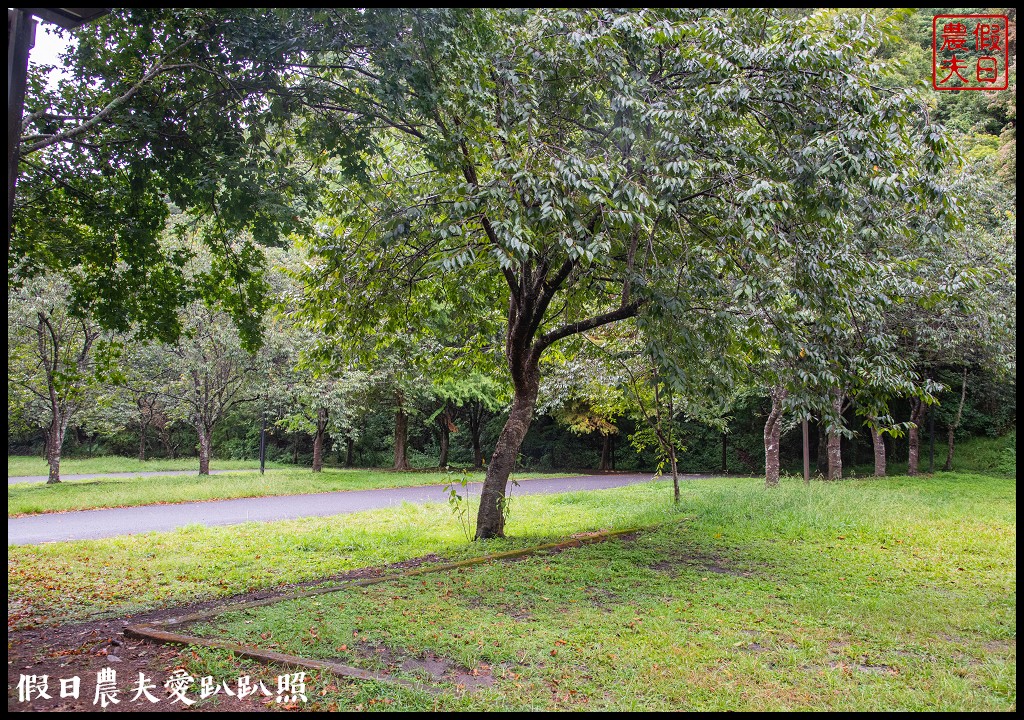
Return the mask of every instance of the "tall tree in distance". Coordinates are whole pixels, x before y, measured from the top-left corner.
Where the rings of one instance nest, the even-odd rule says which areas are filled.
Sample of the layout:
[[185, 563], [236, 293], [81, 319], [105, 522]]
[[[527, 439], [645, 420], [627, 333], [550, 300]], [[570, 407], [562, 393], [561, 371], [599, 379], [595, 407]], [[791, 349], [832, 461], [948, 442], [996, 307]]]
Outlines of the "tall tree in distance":
[[102, 334], [97, 324], [86, 317], [73, 314], [66, 305], [69, 283], [59, 276], [38, 277], [8, 295], [8, 364], [9, 392], [11, 396], [21, 395], [21, 402], [32, 407], [24, 413], [45, 427], [46, 457], [49, 468], [47, 484], [60, 483], [60, 466], [64, 439], [72, 419], [87, 405], [95, 401], [92, 396], [97, 388], [97, 344]]
[[189, 423], [196, 431], [200, 475], [209, 475], [213, 431], [232, 409], [241, 404], [255, 401], [259, 397], [260, 385], [255, 380], [256, 356], [243, 348], [237, 331], [226, 316], [200, 303], [194, 303], [183, 319], [184, 331], [176, 344], [168, 348], [168, 355], [179, 375], [167, 388], [166, 393], [178, 416]]

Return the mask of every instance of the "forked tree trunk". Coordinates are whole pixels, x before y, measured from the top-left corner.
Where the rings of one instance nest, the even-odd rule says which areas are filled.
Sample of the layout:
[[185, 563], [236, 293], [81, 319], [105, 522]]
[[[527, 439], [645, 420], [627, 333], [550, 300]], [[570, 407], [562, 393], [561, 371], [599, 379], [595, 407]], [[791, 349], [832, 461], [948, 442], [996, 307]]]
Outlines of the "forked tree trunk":
[[210, 431], [200, 425], [197, 429], [199, 444], [199, 475], [209, 475], [210, 467], [211, 441], [211, 435]]
[[322, 472], [323, 462], [323, 450], [324, 440], [328, 419], [328, 412], [326, 408], [318, 408], [317, 413], [317, 421], [314, 436], [312, 466], [312, 472], [317, 473]]
[[908, 434], [908, 467], [907, 474], [913, 476], [918, 474], [920, 446], [920, 426], [924, 416], [926, 408], [925, 403], [919, 399], [913, 399], [911, 402], [911, 424]]
[[404, 410], [404, 397], [401, 391], [396, 391], [395, 433], [394, 442], [394, 470], [406, 471], [411, 469], [407, 455], [407, 447], [408, 417]]
[[346, 441], [346, 452], [345, 465], [348, 467], [352, 467], [354, 463], [354, 441], [352, 437], [348, 437]]
[[[842, 479], [841, 433], [836, 432], [827, 434], [828, 480], [835, 481]], [[832, 403], [837, 418], [841, 418], [844, 395], [841, 391], [832, 390]]]
[[783, 410], [783, 403], [787, 394], [785, 388], [778, 386], [772, 389], [770, 393], [772, 404], [764, 429], [765, 465], [765, 472], [766, 488], [779, 487], [780, 469], [780, 445]]
[[608, 434], [604, 434], [602, 437], [602, 448], [599, 472], [607, 472], [611, 470], [611, 453], [610, 449], [612, 436]]
[[947, 440], [948, 444], [947, 457], [944, 466], [944, 470], [950, 471], [954, 468], [952, 466], [954, 454], [955, 433], [960, 423], [966, 395], [967, 369], [965, 366], [962, 376], [962, 384], [960, 400], [955, 418], [948, 428], [947, 433]]
[[540, 376], [538, 362], [525, 360], [525, 366], [512, 370], [515, 393], [509, 417], [499, 436], [489, 463], [481, 494], [481, 500], [476, 531], [476, 539], [485, 539], [504, 536], [504, 511], [506, 488], [509, 476], [513, 472], [520, 447], [531, 424], [538, 393]]
[[872, 440], [874, 459], [874, 476], [883, 477], [886, 475], [886, 452], [884, 438], [877, 425], [876, 421], [873, 417], [869, 422], [869, 424]]

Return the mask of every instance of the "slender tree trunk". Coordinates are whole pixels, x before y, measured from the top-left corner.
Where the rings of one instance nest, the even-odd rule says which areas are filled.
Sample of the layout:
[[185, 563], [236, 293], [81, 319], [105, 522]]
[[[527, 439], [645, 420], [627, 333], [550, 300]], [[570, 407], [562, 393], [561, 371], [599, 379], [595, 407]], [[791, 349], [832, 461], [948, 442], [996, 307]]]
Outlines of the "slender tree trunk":
[[780, 445], [783, 410], [783, 403], [787, 394], [786, 390], [781, 386], [777, 386], [772, 389], [770, 394], [772, 405], [764, 429], [765, 463], [765, 470], [766, 488], [774, 488], [779, 486], [780, 470]]
[[66, 420], [59, 411], [53, 410], [51, 423], [47, 433], [47, 445], [46, 450], [49, 469], [47, 484], [53, 484], [60, 483], [60, 466], [63, 442], [66, 429]]
[[317, 473], [322, 472], [323, 462], [323, 450], [324, 440], [328, 419], [328, 410], [322, 407], [317, 409], [317, 419], [314, 437], [312, 467], [312, 472]]
[[869, 427], [871, 433], [874, 457], [874, 476], [883, 477], [886, 475], [886, 450], [883, 436], [878, 427], [874, 418], [869, 420]]
[[141, 462], [145, 462], [146, 436], [147, 424], [140, 424], [140, 436], [138, 458]]
[[323, 431], [317, 429], [314, 434], [313, 443], [312, 472], [317, 473], [322, 472], [323, 462]]
[[950, 426], [947, 431], [947, 457], [943, 469], [947, 471], [951, 471], [953, 467], [953, 462], [955, 442], [955, 426]]
[[948, 444], [947, 457], [944, 466], [944, 470], [950, 471], [954, 468], [952, 466], [954, 454], [955, 433], [960, 423], [966, 395], [967, 375], [967, 368], [965, 367], [962, 374], [962, 381], [961, 394], [956, 415], [954, 421], [948, 426], [947, 437]]
[[610, 449], [611, 441], [611, 435], [606, 434], [602, 436], [602, 448], [599, 472], [608, 472], [611, 468], [611, 453]]
[[679, 504], [681, 499], [680, 486], [676, 452], [674, 444], [669, 444], [669, 455], [671, 471], [672, 472], [674, 496], [674, 503]]
[[[841, 434], [837, 432], [827, 434], [828, 480], [835, 481], [842, 479], [842, 475]], [[832, 404], [838, 419], [841, 419], [842, 413], [842, 407], [844, 399], [844, 393], [838, 390], [832, 390]]]
[[211, 432], [203, 426], [197, 426], [199, 445], [199, 475], [209, 475], [210, 467], [211, 441]]
[[403, 471], [411, 469], [407, 455], [407, 447], [408, 417], [404, 410], [404, 398], [401, 391], [396, 391], [395, 431], [394, 444], [394, 470], [398, 470]]
[[499, 436], [489, 463], [481, 494], [481, 502], [476, 531], [476, 539], [485, 539], [504, 536], [504, 503], [508, 478], [513, 471], [522, 442], [531, 424], [538, 393], [540, 376], [538, 362], [526, 360], [523, 367], [512, 370], [515, 393], [509, 417]]
[[725, 474], [728, 472], [727, 465], [727, 434], [722, 432], [721, 441], [721, 473]]
[[907, 474], [913, 476], [918, 474], [920, 446], [920, 426], [924, 416], [926, 408], [925, 403], [919, 399], [913, 399], [911, 402], [911, 426], [908, 432], [908, 467]]
[[354, 462], [354, 441], [352, 437], [348, 437], [346, 441], [347, 446], [346, 451], [345, 465], [348, 467], [352, 467]]

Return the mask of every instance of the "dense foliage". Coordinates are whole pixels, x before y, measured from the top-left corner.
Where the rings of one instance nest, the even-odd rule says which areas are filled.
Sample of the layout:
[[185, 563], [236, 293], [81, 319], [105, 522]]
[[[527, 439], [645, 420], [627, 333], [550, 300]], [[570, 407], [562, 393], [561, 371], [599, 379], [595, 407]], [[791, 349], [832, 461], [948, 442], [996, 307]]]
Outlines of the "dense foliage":
[[[811, 448], [822, 474], [838, 479], [844, 467], [921, 460], [921, 429], [933, 425], [945, 446], [934, 465], [954, 467], [955, 439], [1015, 428], [1015, 64], [1008, 92], [929, 92], [931, 11], [886, 13], [644, 10], [190, 10], [120, 10], [80, 33], [67, 77], [51, 87], [38, 71], [30, 85], [9, 277], [9, 452], [31, 452], [64, 452], [184, 455], [254, 457], [266, 422], [270, 457], [299, 463], [405, 467], [488, 465], [478, 536], [501, 535], [505, 483], [514, 467], [764, 472], [768, 482], [799, 467], [799, 419], [812, 419]], [[44, 314], [93, 334], [84, 350], [72, 335], [48, 340], [81, 356], [71, 373], [44, 346]]]

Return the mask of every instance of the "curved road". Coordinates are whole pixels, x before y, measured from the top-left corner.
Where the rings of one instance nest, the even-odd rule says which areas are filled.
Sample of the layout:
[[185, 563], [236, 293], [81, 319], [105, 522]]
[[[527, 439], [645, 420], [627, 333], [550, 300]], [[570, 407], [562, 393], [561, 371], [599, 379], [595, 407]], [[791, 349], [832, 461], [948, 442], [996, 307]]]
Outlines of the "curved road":
[[[59, 541], [103, 538], [154, 531], [167, 531], [191, 524], [210, 526], [230, 525], [253, 521], [267, 521], [342, 514], [409, 503], [448, 502], [443, 484], [427, 486], [236, 499], [44, 514], [8, 519], [8, 545], [25, 545]], [[563, 478], [519, 480], [519, 486], [512, 489], [512, 495], [546, 494], [611, 488], [650, 481], [653, 476], [649, 474], [634, 474], [582, 476]], [[470, 483], [470, 493], [479, 498], [481, 483]]]

